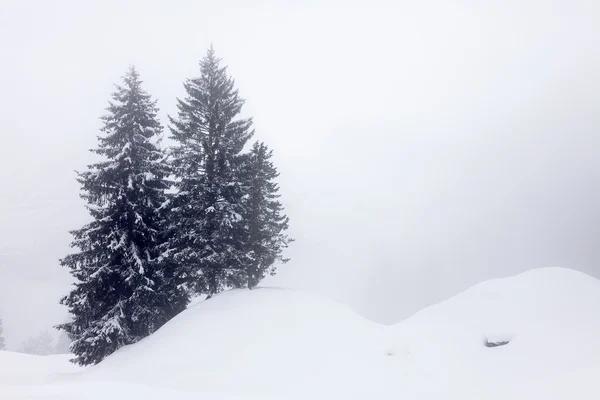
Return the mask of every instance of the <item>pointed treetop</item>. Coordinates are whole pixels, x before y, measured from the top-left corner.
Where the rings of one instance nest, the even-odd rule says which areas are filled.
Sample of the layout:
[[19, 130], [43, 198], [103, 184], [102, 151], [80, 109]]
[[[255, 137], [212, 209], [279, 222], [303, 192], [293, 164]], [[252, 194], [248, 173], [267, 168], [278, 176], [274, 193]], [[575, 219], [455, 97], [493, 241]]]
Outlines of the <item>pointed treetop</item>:
[[128, 68], [127, 76], [129, 76], [136, 79], [139, 79], [139, 74], [134, 64], [130, 64]]
[[137, 70], [133, 64], [130, 64], [126, 73], [122, 78], [122, 79], [126, 86], [130, 89], [138, 89], [141, 85], [143, 83], [140, 78], [140, 76]]
[[209, 47], [207, 51], [207, 53], [205, 57], [209, 59], [216, 59], [215, 51], [213, 43], [211, 42]]
[[207, 51], [205, 56], [201, 59], [200, 64], [201, 70], [206, 71], [210, 71], [214, 72], [221, 71], [226, 71], [227, 67], [220, 67], [222, 59], [217, 56], [214, 48], [211, 42], [211, 44]]

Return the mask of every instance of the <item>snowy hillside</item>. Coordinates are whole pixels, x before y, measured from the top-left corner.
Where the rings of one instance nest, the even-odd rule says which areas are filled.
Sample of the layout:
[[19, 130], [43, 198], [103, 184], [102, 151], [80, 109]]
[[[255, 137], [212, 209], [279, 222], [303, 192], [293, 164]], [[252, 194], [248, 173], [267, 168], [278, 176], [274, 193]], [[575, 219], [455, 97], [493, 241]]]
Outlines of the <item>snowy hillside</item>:
[[[346, 307], [313, 294], [278, 288], [231, 291], [191, 307], [154, 334], [137, 344], [122, 349], [97, 366], [83, 369], [69, 365], [63, 356], [40, 357], [0, 352], [0, 399], [79, 399], [121, 398], [174, 399], [409, 399], [599, 399], [600, 389], [595, 382], [600, 369], [600, 281], [578, 272], [564, 269], [538, 269], [515, 277], [484, 282], [446, 301], [431, 307], [394, 326], [378, 325], [359, 316]], [[490, 342], [511, 341], [502, 347], [485, 347], [486, 340]]]

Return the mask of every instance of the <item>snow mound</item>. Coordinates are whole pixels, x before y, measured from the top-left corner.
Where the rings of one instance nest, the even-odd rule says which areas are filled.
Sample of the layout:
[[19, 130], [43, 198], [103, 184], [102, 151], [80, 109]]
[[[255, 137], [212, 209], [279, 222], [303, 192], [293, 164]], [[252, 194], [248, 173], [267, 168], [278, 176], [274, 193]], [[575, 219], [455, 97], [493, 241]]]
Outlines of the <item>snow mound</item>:
[[[548, 268], [534, 270], [512, 277], [483, 282], [450, 299], [421, 311], [393, 327], [394, 336], [418, 354], [418, 364], [437, 385], [432, 391], [441, 398], [444, 392], [470, 394], [474, 397], [526, 399], [536, 398], [553, 399], [587, 399], [600, 398], [600, 390], [587, 378], [600, 372], [600, 292], [600, 281], [582, 273], [567, 269]], [[486, 342], [508, 342], [504, 346], [486, 347]], [[588, 383], [573, 387], [580, 380]]]
[[190, 308], [153, 335], [134, 345], [121, 350], [84, 374], [86, 379], [148, 383], [188, 390], [201, 388], [238, 393], [271, 393], [274, 387], [277, 395], [283, 387], [289, 395], [316, 385], [323, 387], [348, 384], [348, 376], [360, 377], [365, 368], [358, 360], [372, 364], [384, 353], [375, 351], [377, 344], [372, 338], [380, 337], [385, 327], [360, 317], [347, 307], [314, 294], [280, 288], [259, 288], [254, 290], [232, 290]]
[[[594, 382], [600, 370], [600, 281], [575, 271], [563, 269], [539, 269], [513, 277], [481, 283], [446, 301], [428, 308], [391, 327], [376, 324], [359, 316], [346, 307], [314, 294], [285, 289], [269, 288], [230, 291], [193, 306], [175, 318], [153, 335], [134, 345], [123, 348], [97, 366], [84, 369], [65, 370], [65, 358], [23, 356], [0, 352], [0, 398], [119, 398], [183, 399], [203, 397], [213, 399], [333, 399], [341, 398], [416, 399], [599, 399], [600, 390]], [[14, 368], [14, 364], [19, 364], [21, 373], [2, 375]], [[488, 347], [490, 343], [508, 342], [504, 346]]]
[[70, 355], [62, 355], [40, 356], [4, 351], [0, 351], [0, 397], [1, 399], [3, 385], [41, 385], [61, 380], [61, 375], [67, 375], [78, 370], [76, 366], [68, 362]]

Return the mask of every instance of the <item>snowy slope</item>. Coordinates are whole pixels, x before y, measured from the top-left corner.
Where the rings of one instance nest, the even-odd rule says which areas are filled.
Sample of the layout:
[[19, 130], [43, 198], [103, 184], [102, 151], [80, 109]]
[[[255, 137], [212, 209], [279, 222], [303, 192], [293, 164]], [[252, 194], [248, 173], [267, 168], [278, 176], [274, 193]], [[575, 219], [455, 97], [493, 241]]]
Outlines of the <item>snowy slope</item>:
[[[600, 281], [584, 274], [566, 269], [553, 268], [533, 270], [514, 277], [483, 282], [444, 302], [426, 309], [392, 328], [395, 339], [404, 344], [415, 353], [419, 365], [436, 383], [435, 394], [445, 392], [469, 394], [468, 398], [482, 396], [487, 398], [548, 399], [600, 399], [600, 391], [590, 378], [600, 373]], [[492, 341], [511, 340], [507, 346], [493, 348], [482, 346], [486, 338]]]
[[[365, 369], [356, 359], [372, 363], [383, 355], [374, 351], [373, 339], [385, 328], [358, 316], [348, 308], [317, 295], [277, 288], [260, 288], [252, 291], [234, 290], [192, 307], [155, 334], [136, 345], [119, 352], [85, 374], [85, 379], [102, 380], [124, 380], [128, 382], [148, 383], [192, 390], [208, 387], [238, 393], [269, 393], [273, 391], [278, 394], [284, 389], [286, 393], [295, 393], [315, 384], [321, 387], [347, 384], [347, 376], [354, 376]], [[155, 368], [158, 360], [162, 368]], [[165, 370], [177, 372], [165, 374]]]
[[[563, 269], [540, 269], [510, 278], [484, 282], [444, 302], [421, 311], [405, 321], [390, 327], [376, 324], [359, 316], [346, 307], [314, 294], [275, 288], [230, 291], [191, 307], [154, 334], [137, 344], [122, 349], [95, 367], [80, 369], [68, 365], [63, 357], [39, 357], [0, 352], [0, 398], [93, 399], [99, 398], [198, 399], [338, 399], [482, 399], [599, 399], [600, 391], [595, 382], [600, 370], [600, 281], [575, 271]], [[510, 340], [510, 344], [494, 348], [484, 347], [485, 338], [491, 341]]]

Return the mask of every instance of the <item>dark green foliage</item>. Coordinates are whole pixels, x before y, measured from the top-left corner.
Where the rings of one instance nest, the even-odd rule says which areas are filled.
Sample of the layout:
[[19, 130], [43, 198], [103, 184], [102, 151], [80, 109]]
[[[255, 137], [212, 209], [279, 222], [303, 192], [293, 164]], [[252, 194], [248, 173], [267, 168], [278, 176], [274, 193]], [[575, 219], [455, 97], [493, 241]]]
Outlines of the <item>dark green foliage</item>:
[[[233, 82], [211, 48], [200, 63], [200, 77], [185, 81], [186, 98], [178, 101], [178, 118], [170, 118], [173, 146], [168, 164], [158, 144], [162, 129], [158, 121], [156, 104], [142, 88], [138, 73], [132, 68], [118, 87], [109, 106], [98, 148], [92, 151], [105, 158], [77, 175], [92, 221], [73, 233], [73, 245], [78, 251], [65, 257], [60, 263], [69, 268], [76, 281], [74, 289], [60, 301], [69, 307], [73, 320], [58, 326], [71, 339], [70, 350], [77, 356], [71, 361], [84, 365], [97, 363], [122, 346], [134, 343], [154, 332], [186, 306], [190, 295], [203, 294], [210, 296], [229, 287], [253, 287], [268, 274], [274, 274], [276, 262], [286, 262], [281, 253], [291, 241], [284, 233], [288, 227], [288, 220], [278, 199], [277, 172], [271, 160], [272, 153], [263, 143], [256, 143], [248, 154], [242, 151], [253, 134], [251, 120], [239, 117], [244, 102], [239, 96]], [[168, 189], [175, 190], [167, 196]]]
[[189, 288], [195, 292], [211, 295], [231, 286], [244, 286], [247, 279], [245, 275], [244, 235], [242, 198], [245, 189], [240, 174], [240, 154], [246, 143], [253, 134], [250, 119], [239, 118], [243, 102], [234, 86], [234, 82], [211, 48], [200, 63], [200, 77], [185, 81], [186, 98], [178, 101], [178, 117], [171, 119], [172, 138], [177, 143], [172, 152], [172, 162], [173, 172], [177, 178], [176, 183], [177, 194], [173, 196], [169, 213], [171, 224], [169, 232], [171, 239], [167, 253], [169, 262], [179, 267], [181, 280], [187, 282]]
[[73, 233], [74, 239], [72, 246], [79, 250], [61, 260], [61, 264], [69, 268], [76, 281], [75, 288], [60, 301], [69, 307], [74, 321], [57, 326], [72, 338], [71, 350], [76, 356], [72, 361], [81, 364], [95, 364], [122, 346], [136, 342], [153, 332], [186, 307], [187, 297], [176, 285], [174, 271], [161, 261], [161, 247], [165, 241], [164, 232], [164, 218], [159, 211], [166, 201], [166, 167], [163, 153], [158, 145], [162, 129], [158, 121], [156, 103], [141, 87], [141, 82], [135, 69], [131, 68], [114, 94], [104, 120], [103, 136], [99, 137], [99, 148], [93, 151], [106, 159], [90, 166], [88, 170], [77, 175], [93, 221]]
[[288, 229], [289, 218], [283, 214], [283, 207], [279, 201], [279, 187], [274, 181], [279, 175], [271, 160], [272, 153], [264, 143], [256, 142], [245, 159], [245, 166], [244, 170], [247, 194], [244, 198], [244, 221], [247, 235], [245, 241], [247, 273], [248, 279], [247, 283], [249, 288], [256, 286], [267, 274], [275, 275], [275, 265], [277, 261], [284, 263], [289, 260], [282, 257], [282, 252], [292, 240], [284, 232]]

